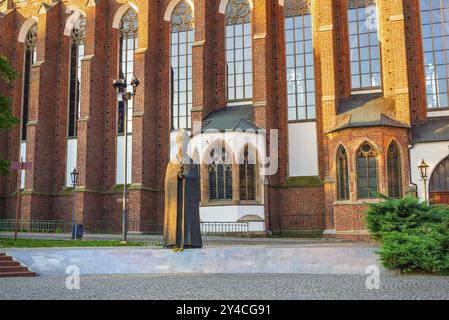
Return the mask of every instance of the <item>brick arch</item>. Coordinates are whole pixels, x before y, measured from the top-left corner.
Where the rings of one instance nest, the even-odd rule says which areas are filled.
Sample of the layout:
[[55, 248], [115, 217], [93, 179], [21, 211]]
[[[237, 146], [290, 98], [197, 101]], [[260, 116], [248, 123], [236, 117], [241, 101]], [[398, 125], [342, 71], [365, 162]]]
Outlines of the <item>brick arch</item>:
[[68, 6], [67, 9], [66, 13], [71, 15], [67, 19], [64, 30], [64, 35], [66, 36], [70, 36], [73, 28], [73, 24], [82, 16], [86, 17], [86, 13], [79, 9], [78, 7], [74, 6]]
[[260, 161], [260, 155], [259, 151], [256, 146], [255, 147], [252, 143], [248, 142], [249, 143], [246, 143], [240, 148], [236, 154], [237, 160], [244, 151], [246, 147], [250, 148], [248, 149], [254, 151], [255, 154], [258, 162]]
[[33, 16], [29, 18], [23, 23], [18, 36], [18, 42], [23, 43], [24, 43], [29, 30], [33, 27], [33, 25], [37, 24], [38, 20], [37, 17]]
[[342, 141], [339, 141], [336, 145], [336, 147], [334, 149], [334, 155], [336, 156], [340, 147], [344, 148], [347, 154], [349, 154], [349, 150], [348, 149]]
[[403, 151], [401, 146], [399, 142], [394, 138], [392, 138], [386, 147], [385, 158], [385, 172], [387, 184], [387, 191], [390, 196], [391, 192], [390, 187], [390, 182], [394, 181], [392, 177], [390, 176], [389, 163], [390, 158], [389, 157], [389, 150], [392, 145], [393, 145], [397, 148], [399, 158], [397, 171], [398, 169], [397, 177], [399, 185], [399, 196], [403, 196], [403, 188], [404, 182], [403, 178], [404, 174], [403, 170], [404, 158]]
[[[447, 156], [441, 160], [435, 168], [430, 176], [429, 187], [430, 198], [433, 202], [443, 204], [449, 204], [449, 185], [446, 180], [449, 179], [449, 156]], [[439, 186], [435, 189], [437, 181]]]
[[[335, 198], [339, 201], [345, 200], [349, 200], [351, 196], [351, 186], [349, 158], [349, 152], [347, 147], [340, 141], [336, 146], [334, 152], [334, 156], [333, 165], [334, 167], [336, 187], [335, 188]], [[339, 182], [341, 182], [341, 172], [338, 170], [345, 170], [345, 178], [347, 174], [346, 182], [343, 179], [343, 185], [348, 194], [344, 198], [339, 196], [340, 186]], [[344, 150], [346, 157], [345, 168], [341, 168], [340, 165], [339, 158], [340, 150]]]
[[[219, 13], [224, 14], [226, 13], [226, 10], [229, 0], [221, 0], [219, 7]], [[249, 3], [251, 10], [252, 11], [254, 7], [253, 1], [251, 0], [245, 0]]]
[[138, 7], [134, 4], [130, 2], [126, 2], [128, 3], [123, 4], [117, 11], [115, 15], [113, 20], [112, 27], [116, 29], [119, 29], [121, 20], [128, 10], [131, 9], [135, 11], [137, 13], [139, 13], [139, 11]]
[[191, 7], [192, 13], [194, 13], [194, 5], [192, 0], [171, 0], [169, 4], [167, 6], [164, 16], [164, 20], [167, 21], [171, 21], [171, 16], [173, 12], [173, 11], [176, 7], [181, 1], [186, 1], [189, 6]]
[[212, 150], [218, 146], [223, 145], [226, 152], [227, 154], [228, 152], [232, 159], [232, 164], [236, 163], [236, 154], [232, 147], [223, 139], [221, 139], [217, 138], [213, 143], [206, 148], [202, 155], [200, 155], [201, 160], [204, 165], [208, 165], [207, 161], [206, 161], [208, 157], [209, 157]]
[[367, 143], [369, 144], [375, 149], [376, 153], [376, 158], [377, 158], [381, 155], [382, 151], [382, 149], [375, 143], [372, 140], [368, 139], [363, 139], [362, 142], [357, 145], [353, 153], [354, 161], [356, 161], [357, 154], [360, 149], [363, 145]]

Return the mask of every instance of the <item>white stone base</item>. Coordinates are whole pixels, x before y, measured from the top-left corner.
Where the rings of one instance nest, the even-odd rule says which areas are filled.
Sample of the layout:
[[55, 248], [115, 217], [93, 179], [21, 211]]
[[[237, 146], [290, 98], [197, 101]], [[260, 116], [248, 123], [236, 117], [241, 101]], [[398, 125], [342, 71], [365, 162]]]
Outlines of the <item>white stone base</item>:
[[[265, 232], [265, 219], [264, 206], [211, 206], [207, 207], [200, 207], [200, 218], [202, 222], [233, 222], [235, 223], [244, 221], [248, 223], [248, 232]], [[246, 216], [253, 216], [257, 219], [253, 219], [250, 221], [245, 219]]]

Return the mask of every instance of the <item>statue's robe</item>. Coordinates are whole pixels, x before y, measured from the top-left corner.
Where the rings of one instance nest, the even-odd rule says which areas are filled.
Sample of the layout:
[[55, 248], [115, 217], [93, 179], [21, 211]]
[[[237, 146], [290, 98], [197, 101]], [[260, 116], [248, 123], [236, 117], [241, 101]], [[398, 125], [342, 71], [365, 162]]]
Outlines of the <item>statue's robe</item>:
[[178, 177], [179, 164], [170, 162], [167, 168], [165, 184], [165, 204], [164, 227], [164, 247], [193, 248], [202, 248], [202, 242], [200, 224], [199, 211], [200, 191], [199, 170], [197, 165], [187, 165], [188, 170], [183, 173], [183, 179]]

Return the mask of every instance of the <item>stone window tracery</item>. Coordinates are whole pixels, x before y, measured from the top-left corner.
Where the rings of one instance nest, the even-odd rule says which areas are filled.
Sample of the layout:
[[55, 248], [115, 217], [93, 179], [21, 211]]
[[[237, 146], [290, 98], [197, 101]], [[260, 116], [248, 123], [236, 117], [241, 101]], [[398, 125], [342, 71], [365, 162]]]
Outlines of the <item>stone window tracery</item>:
[[25, 38], [24, 47], [25, 45], [25, 50], [23, 80], [24, 81], [23, 86], [22, 115], [21, 113], [21, 140], [26, 142], [27, 136], [27, 126], [29, 115], [30, 92], [31, 78], [31, 66], [36, 62], [37, 34], [37, 24], [34, 24], [29, 30]]
[[349, 180], [348, 163], [348, 158], [346, 150], [343, 146], [340, 146], [337, 152], [337, 199], [341, 201], [342, 200], [349, 200], [350, 198]]
[[377, 153], [371, 144], [366, 142], [358, 149], [356, 157], [357, 176], [358, 198], [361, 199], [376, 198], [378, 191], [377, 161]]
[[225, 26], [226, 43], [227, 91], [228, 101], [248, 100], [252, 99], [253, 84], [252, 61], [252, 41], [251, 18], [251, 8], [248, 0], [229, 0], [226, 9], [225, 15], [226, 27]]
[[252, 200], [256, 200], [256, 174], [257, 176], [256, 167], [257, 162], [256, 155], [253, 149], [248, 146], [245, 146], [244, 150], [240, 157], [239, 166], [239, 173], [240, 195], [240, 200], [244, 200], [248, 201]]
[[387, 165], [388, 187], [389, 197], [398, 198], [402, 197], [401, 166], [401, 161], [400, 156], [399, 149], [398, 145], [393, 141], [388, 148], [387, 153]]
[[[129, 8], [121, 19], [119, 30], [120, 35], [119, 46], [119, 78], [123, 78], [126, 79], [128, 86], [128, 91], [131, 92], [132, 88], [131, 83], [134, 76], [134, 57], [135, 51], [138, 47], [138, 19], [137, 12], [131, 8]], [[118, 111], [117, 122], [118, 134], [124, 134], [124, 115], [125, 103], [121, 100], [118, 104]], [[127, 120], [127, 129], [128, 133], [132, 133], [133, 98], [128, 101]]]
[[285, 32], [287, 91], [288, 115], [288, 121], [307, 120], [314, 120], [316, 116], [315, 81], [315, 73], [313, 44], [312, 17], [310, 13], [310, 1], [298, 0], [287, 0], [285, 3]]
[[192, 45], [194, 41], [194, 19], [192, 9], [186, 1], [182, 0], [175, 7], [171, 17], [171, 42], [170, 46], [171, 62], [171, 97], [172, 129], [189, 129], [191, 125], [192, 93]]
[[348, 15], [349, 39], [351, 70], [351, 84], [353, 90], [359, 90], [376, 88], [381, 88], [381, 74], [380, 49], [378, 35], [377, 9], [375, 0], [352, 0], [348, 2]]
[[211, 150], [210, 155], [210, 159], [208, 167], [209, 181], [209, 199], [213, 201], [226, 200], [232, 200], [233, 195], [232, 186], [232, 160], [231, 156], [228, 152], [223, 144]]
[[84, 56], [85, 45], [84, 44], [86, 36], [86, 21], [85, 17], [81, 15], [74, 25], [70, 37], [71, 41], [70, 50], [70, 71], [69, 94], [69, 105], [68, 128], [68, 137], [73, 138], [77, 136], [77, 123], [80, 111], [80, 94], [82, 77], [81, 70], [81, 62]]
[[427, 108], [430, 110], [436, 110], [449, 107], [448, 95], [449, 83], [449, 72], [448, 68], [449, 64], [449, 2], [444, 1], [420, 0], [421, 17], [422, 39], [424, 55], [424, 69], [427, 100]]

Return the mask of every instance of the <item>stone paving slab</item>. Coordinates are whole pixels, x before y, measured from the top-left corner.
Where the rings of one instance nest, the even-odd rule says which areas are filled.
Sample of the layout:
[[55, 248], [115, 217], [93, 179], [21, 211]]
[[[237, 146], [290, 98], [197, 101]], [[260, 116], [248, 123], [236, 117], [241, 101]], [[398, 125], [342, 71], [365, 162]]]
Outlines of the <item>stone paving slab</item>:
[[202, 275], [135, 275], [81, 276], [80, 281], [80, 290], [67, 290], [66, 285], [66, 277], [42, 277], [27, 279], [20, 278], [14, 279], [0, 279], [0, 300], [13, 299], [74, 299], [118, 299], [123, 300], [146, 299], [217, 300], [284, 300], [288, 299], [335, 300], [363, 299], [376, 300], [433, 299], [449, 299], [449, 277], [425, 276], [385, 276], [380, 278], [380, 290], [368, 290], [365, 284], [368, 276], [354, 275], [318, 275], [284, 274], [204, 274]]
[[174, 252], [170, 250], [149, 248], [81, 248], [25, 249], [5, 249], [7, 253], [42, 276], [64, 276], [67, 267], [73, 265], [78, 266], [82, 275], [133, 274], [202, 274], [209, 273], [222, 274], [285, 273], [308, 274], [351, 274], [364, 275], [368, 266], [378, 266], [383, 274], [396, 274], [396, 271], [389, 271], [380, 267], [375, 247], [349, 246], [331, 247], [333, 246], [289, 247], [255, 246], [233, 246], [187, 250], [183, 252]]

